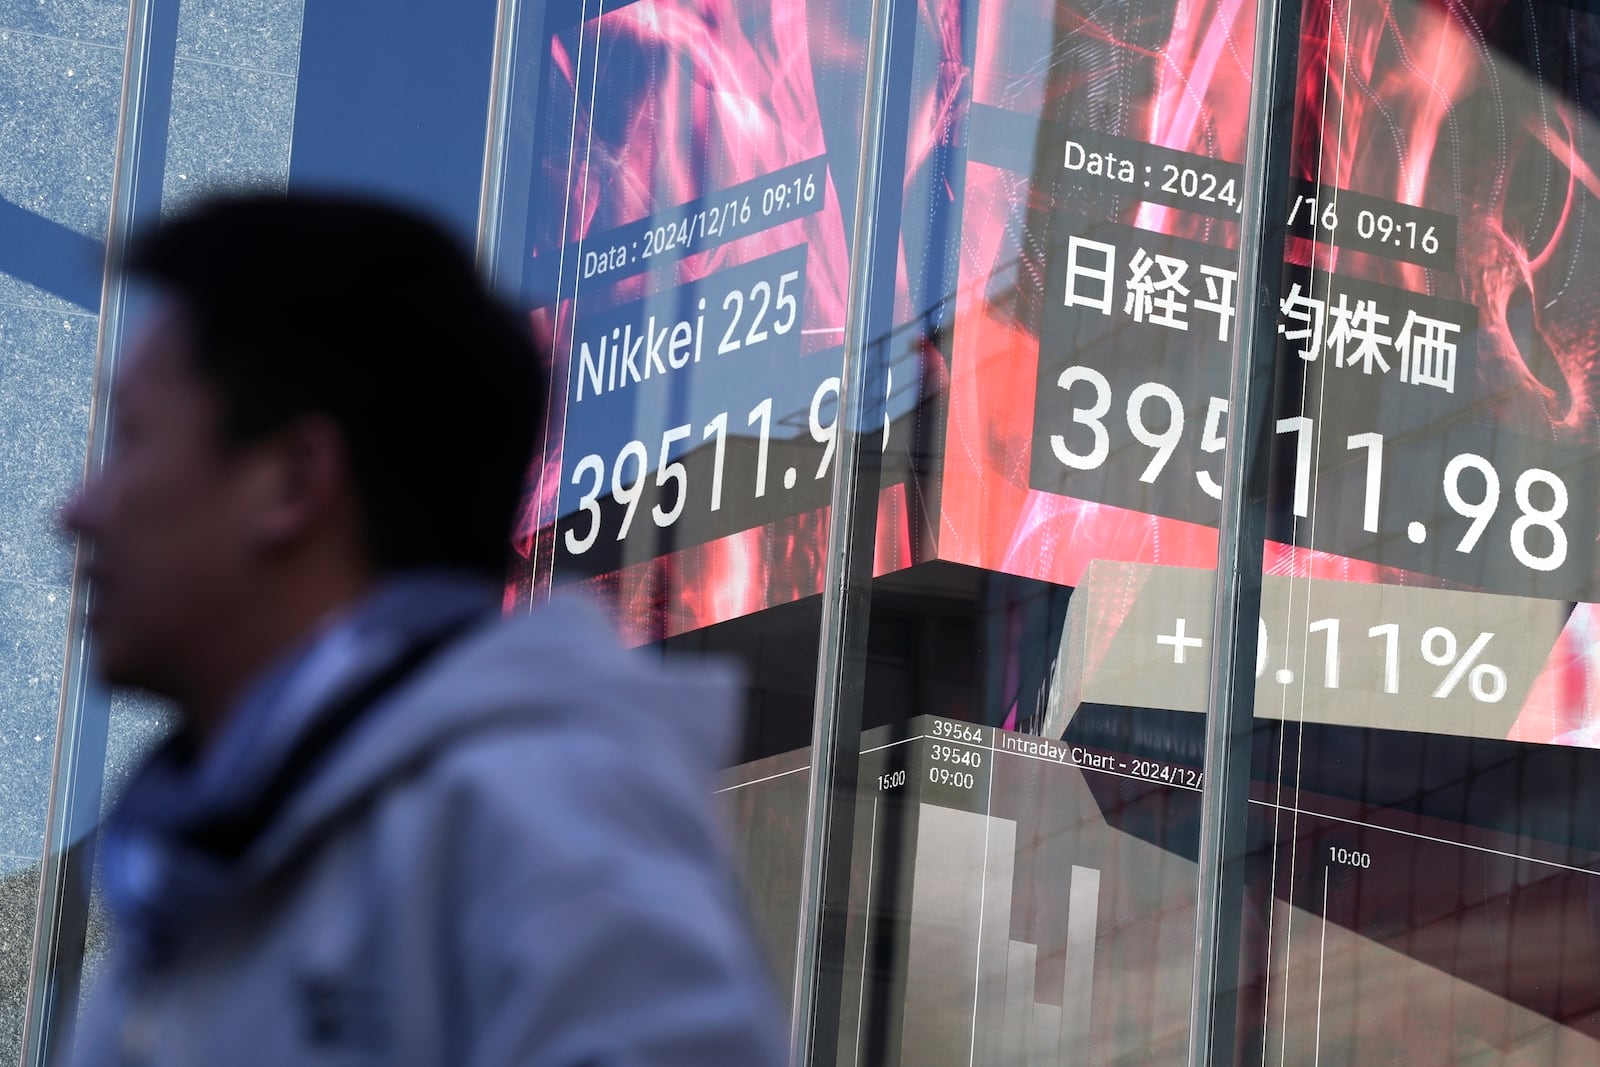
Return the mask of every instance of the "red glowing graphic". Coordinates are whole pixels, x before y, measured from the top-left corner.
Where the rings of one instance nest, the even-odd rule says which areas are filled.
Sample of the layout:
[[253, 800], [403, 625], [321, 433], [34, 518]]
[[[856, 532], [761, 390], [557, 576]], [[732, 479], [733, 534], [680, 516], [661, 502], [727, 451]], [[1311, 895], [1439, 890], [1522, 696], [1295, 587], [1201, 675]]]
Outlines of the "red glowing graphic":
[[[1534, 54], [1507, 58], [1491, 41], [1521, 42], [1527, 19], [1520, 6], [1479, 1], [1453, 4], [1309, 4], [1306, 11], [1296, 158], [1303, 176], [1416, 205], [1444, 206], [1460, 218], [1460, 252], [1454, 278], [1415, 265], [1365, 257], [1339, 267], [1427, 293], [1458, 286], [1459, 299], [1479, 309], [1478, 372], [1494, 399], [1496, 421], [1520, 432], [1592, 446], [1597, 441], [1595, 399], [1600, 311], [1584, 293], [1591, 269], [1585, 250], [1600, 234], [1595, 200], [1600, 182], [1580, 146], [1594, 143], [1594, 118], [1563, 98], [1557, 78], [1576, 75], [1540, 52], [1561, 46], [1560, 40], [1525, 45]], [[1478, 152], [1462, 152], [1463, 141], [1483, 146]]]

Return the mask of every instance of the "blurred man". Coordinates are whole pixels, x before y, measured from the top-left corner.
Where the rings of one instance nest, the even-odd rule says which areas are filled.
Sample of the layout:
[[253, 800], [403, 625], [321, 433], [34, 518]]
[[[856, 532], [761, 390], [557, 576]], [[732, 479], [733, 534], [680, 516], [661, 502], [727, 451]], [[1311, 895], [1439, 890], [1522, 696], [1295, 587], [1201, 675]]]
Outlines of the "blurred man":
[[111, 449], [103, 468], [65, 512], [66, 526], [89, 542], [93, 650], [105, 681], [172, 699], [181, 725], [134, 778], [102, 837], [106, 895], [116, 926], [115, 953], [78, 1035], [72, 1062], [222, 1065], [336, 1063], [701, 1067], [782, 1063], [781, 1027], [737, 902], [709, 805], [710, 771], [726, 751], [734, 701], [728, 678], [673, 669], [620, 650], [597, 615], [579, 604], [555, 604], [508, 622], [497, 611], [511, 521], [544, 415], [538, 364], [521, 324], [487, 295], [465, 253], [434, 227], [393, 209], [349, 201], [290, 197], [217, 200], [152, 232], [130, 250], [126, 269], [155, 288], [159, 306], [117, 371]]

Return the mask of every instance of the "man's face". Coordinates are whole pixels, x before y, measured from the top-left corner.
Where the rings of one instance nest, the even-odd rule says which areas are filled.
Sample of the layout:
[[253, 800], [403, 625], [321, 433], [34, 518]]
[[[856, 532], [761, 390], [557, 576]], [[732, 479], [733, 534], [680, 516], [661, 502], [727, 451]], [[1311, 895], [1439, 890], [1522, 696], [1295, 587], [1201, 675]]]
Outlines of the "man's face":
[[252, 481], [248, 450], [228, 451], [219, 440], [219, 401], [193, 368], [186, 322], [179, 308], [169, 303], [157, 311], [123, 360], [114, 390], [110, 447], [102, 470], [64, 510], [63, 524], [91, 545], [87, 574], [93, 584], [88, 618], [99, 672], [109, 684], [139, 687], [180, 699], [228, 632], [230, 619], [251, 609], [241, 600], [252, 566], [250, 511]]

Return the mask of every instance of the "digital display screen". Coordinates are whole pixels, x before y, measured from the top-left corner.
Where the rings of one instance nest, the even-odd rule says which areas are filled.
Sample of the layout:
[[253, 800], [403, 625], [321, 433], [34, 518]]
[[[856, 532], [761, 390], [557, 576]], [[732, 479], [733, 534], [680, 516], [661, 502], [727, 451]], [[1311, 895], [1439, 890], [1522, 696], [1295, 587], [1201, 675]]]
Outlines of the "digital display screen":
[[[1597, 515], [1593, 457], [1600, 437], [1593, 396], [1599, 324], [1588, 292], [1600, 209], [1594, 106], [1572, 57], [1595, 17], [1561, 6], [1357, 2], [1305, 7], [1288, 228], [1277, 308], [1278, 351], [1267, 554], [1269, 574], [1394, 585], [1429, 586], [1551, 601], [1569, 613], [1568, 626], [1542, 651], [1524, 708], [1501, 737], [1581, 742], [1591, 722]], [[1228, 368], [1240, 304], [1237, 277], [1254, 15], [1246, 5], [1149, 3], [1127, 10], [1033, 0], [980, 4], [970, 53], [971, 82], [941, 499], [940, 558], [1077, 587], [1095, 559], [1214, 568], [1223, 451], [1229, 425]]]
[[[934, 557], [1072, 586], [1095, 558], [1212, 567], [1229, 412], [1228, 365], [1239, 313], [1238, 262], [1254, 22], [1246, 7], [1153, 0], [1122, 13], [1041, 0], [987, 0], [971, 9], [934, 4], [895, 24], [902, 73], [893, 99], [899, 246], [889, 309], [874, 318], [887, 348], [878, 574]], [[680, 633], [819, 591], [837, 448], [849, 241], [858, 163], [867, 13], [844, 3], [754, 6], [731, 22], [688, 0], [639, 0], [600, 9], [551, 4], [545, 18], [525, 303], [553, 344], [555, 395], [543, 473], [524, 510], [511, 600], [528, 601], [574, 581], [600, 591], [638, 641]], [[1577, 69], [1550, 48], [1577, 39], [1592, 17], [1537, 3], [1482, 19], [1436, 4], [1363, 2], [1305, 9], [1294, 165], [1278, 304], [1278, 366], [1268, 561], [1272, 573], [1464, 589], [1577, 603], [1567, 657], [1584, 654], [1597, 582], [1595, 312], [1583, 289], [1600, 188], [1591, 165], [1593, 113]], [[1543, 739], [1587, 728], [1587, 710]]]
[[[1035, 1063], [1104, 1047], [1134, 1062], [1183, 1062], [1194, 945], [1193, 892], [1224, 450], [1230, 431], [1229, 369], [1245, 297], [1238, 286], [1256, 13], [1245, 3], [988, 0], [893, 6], [878, 248], [852, 249], [871, 6], [819, 0], [729, 7], [678, 0], [637, 0], [599, 10], [554, 4], [545, 16], [525, 305], [553, 341], [555, 398], [542, 477], [525, 510], [514, 601], [577, 584], [609, 600], [634, 642], [682, 634], [814, 594], [822, 588], [851, 271], [870, 271], [868, 322], [884, 415], [874, 572], [907, 571], [875, 586], [868, 687], [904, 649], [907, 713], [862, 739], [841, 1060], [845, 1063]], [[1600, 85], [1591, 74], [1600, 16], [1566, 4], [1312, 0], [1303, 11], [1285, 240], [1270, 277], [1277, 338], [1265, 576], [1259, 625], [1247, 908], [1234, 922], [1247, 960], [1240, 1033], [1269, 1062], [1449, 1062], [1516, 1051], [1536, 1031], [1562, 1063], [1594, 1059], [1598, 1013], [1593, 754], [1600, 741], [1600, 507], [1594, 482], [1600, 376]], [[728, 783], [756, 910], [780, 977], [791, 960], [806, 753], [768, 754]], [[932, 716], [933, 674], [959, 657], [913, 624], [885, 627], [884, 603], [937, 601], [932, 568], [956, 590], [936, 606], [969, 619], [992, 669]], [[1071, 595], [1047, 625], [1006, 599], [1027, 581]]]
[[[525, 303], [553, 350], [552, 410], [542, 474], [524, 509], [508, 601], [526, 604], [563, 585], [581, 584], [614, 607], [626, 636], [635, 643], [671, 636], [815, 593], [821, 588], [829, 497], [839, 461], [839, 418], [850, 224], [857, 181], [868, 9], [829, 1], [741, 5], [736, 13], [689, 0], [636, 0], [601, 6], [549, 5], [540, 42], [544, 51], [533, 139], [538, 163], [530, 191]], [[886, 457], [877, 561], [880, 572], [909, 565], [915, 551], [906, 486], [921, 385], [914, 363], [888, 369], [882, 444]]]
[[[1596, 1055], [1594, 971], [1600, 940], [1587, 910], [1597, 891], [1590, 747], [1600, 740], [1595, 406], [1600, 148], [1593, 52], [1600, 20], [1569, 5], [1353, 1], [1304, 5], [1291, 174], [1275, 309], [1277, 340], [1265, 581], [1259, 623], [1246, 908], [1226, 919], [1246, 958], [1237, 1037], [1248, 1062], [1458, 1062], [1478, 1055], [1572, 1062]], [[950, 765], [951, 740], [923, 731], [922, 805], [980, 811], [987, 822], [929, 809], [905, 817], [941, 845], [926, 868], [962, 866], [968, 890], [1013, 867], [998, 784], [970, 761], [999, 770], [1025, 755], [1068, 784], [1087, 779], [1094, 803], [1028, 838], [1071, 837], [1093, 817], [1184, 856], [1182, 809], [1198, 786], [1209, 669], [1230, 362], [1241, 306], [1238, 277], [1255, 14], [1250, 5], [995, 0], [975, 6], [958, 58], [970, 72], [948, 341], [948, 412], [940, 491], [939, 558], [1073, 589], [1042, 725], [1020, 698], [1001, 724], [1043, 734], [1028, 753], [984, 726]], [[1010, 903], [1009, 934], [984, 943], [992, 895], [920, 892], [924, 854], [905, 857], [890, 929], [910, 932], [905, 997], [887, 1004], [886, 1047], [919, 1050], [895, 1062], [1026, 1062], [1040, 1054], [1183, 1063], [1185, 1027], [1168, 1025], [1189, 996], [1190, 900], [1166, 907], [1157, 863], [1128, 880], [1148, 894], [1129, 922], [1168, 924], [1171, 956], [1128, 956], [1129, 968], [1094, 964], [1089, 1008], [1072, 996], [1071, 920], [1079, 886], [1106, 894], [1103, 841], [1065, 845], [1045, 883], [989, 886]], [[1042, 893], [1068, 904], [1049, 964], [1035, 924], [1016, 912]], [[1135, 778], [1156, 784], [1163, 810], [1118, 822]], [[929, 970], [960, 938], [974, 969]], [[1006, 1023], [1013, 981], [1022, 992], [1024, 1032]], [[1143, 1000], [1100, 996], [1133, 973]], [[1100, 953], [1129, 935], [1115, 924], [1098, 930]], [[963, 916], [918, 927], [924, 906]], [[985, 967], [1015, 971], [988, 985]]]
[[[1071, 583], [1085, 556], [1049, 536], [1060, 523], [1128, 522], [1087, 513], [1084, 504], [1110, 505], [1147, 515], [1213, 525], [1220, 492], [1217, 471], [1227, 420], [1227, 358], [1234, 319], [1243, 126], [1220, 117], [1244, 115], [1250, 26], [1240, 21], [1170, 26], [1168, 40], [1120, 41], [1110, 30], [1083, 45], [1078, 60], [1101, 63], [1101, 71], [1056, 84], [1040, 118], [1005, 101], [1041, 97], [1045, 87], [1027, 85], [1042, 33], [1039, 4], [996, 5], [1019, 16], [983, 19], [975, 88], [965, 227], [992, 231], [992, 253], [962, 267], [947, 479], [969, 491], [947, 494], [945, 556]], [[1542, 209], [1553, 228], [1562, 205], [1595, 195], [1577, 184], [1527, 197], [1504, 196], [1495, 221], [1459, 217], [1473, 208], [1452, 163], [1481, 162], [1467, 131], [1435, 115], [1431, 130], [1344, 129], [1336, 115], [1314, 131], [1322, 151], [1301, 154], [1280, 309], [1280, 409], [1302, 409], [1278, 424], [1274, 464], [1293, 506], [1275, 511], [1270, 535], [1279, 542], [1495, 591], [1581, 600], [1594, 592], [1594, 495], [1582, 468], [1593, 447], [1594, 426], [1550, 402], [1550, 393], [1585, 387], [1561, 374], [1590, 333], [1551, 335], [1560, 314], [1517, 318], [1503, 302], [1482, 300], [1484, 241], [1460, 244], [1459, 228], [1476, 235]], [[1015, 435], [1013, 448], [1029, 457], [1025, 487], [990, 448], [991, 463], [973, 464], [969, 437], [1000, 424]], [[1429, 4], [1409, 12], [1373, 11], [1393, 20], [1401, 51], [1411, 32], [1445, 33], [1451, 21]], [[1038, 370], [1019, 386], [1034, 396], [1032, 426], [1024, 422], [1013, 390], [992, 385], [1000, 364]], [[1179, 61], [1196, 33], [1233, 59], [1199, 71]], [[1105, 79], [1124, 87], [1102, 130], [1088, 127]], [[1540, 240], [1575, 242], [1581, 212]], [[1513, 160], [1503, 159], [1472, 180], [1509, 179]], [[1530, 132], [1520, 150], [1551, 154]], [[1009, 272], [1036, 284], [995, 286]], [[1523, 271], [1524, 301], [1541, 281]], [[1197, 106], [1173, 106], [1179, 87]], [[1205, 535], [1176, 526], [1180, 542]], [[1559, 375], [1555, 391], [1537, 375]], [[1453, 128], [1460, 144], [1438, 143]], [[1436, 158], [1416, 157], [1419, 140]]]

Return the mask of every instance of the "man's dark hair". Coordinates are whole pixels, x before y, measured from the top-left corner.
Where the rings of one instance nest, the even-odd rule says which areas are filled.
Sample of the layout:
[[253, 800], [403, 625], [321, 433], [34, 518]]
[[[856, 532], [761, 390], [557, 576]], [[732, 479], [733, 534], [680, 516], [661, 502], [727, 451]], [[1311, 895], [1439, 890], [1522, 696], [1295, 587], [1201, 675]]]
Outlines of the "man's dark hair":
[[466, 251], [439, 226], [398, 207], [338, 196], [256, 195], [212, 199], [134, 240], [124, 269], [177, 299], [189, 326], [195, 370], [219, 395], [223, 444], [249, 444], [310, 413], [326, 416], [341, 429], [348, 449], [372, 563], [381, 573], [415, 567], [454, 567], [498, 577], [505, 572], [511, 527], [543, 417], [542, 367], [525, 322], [489, 294]]

